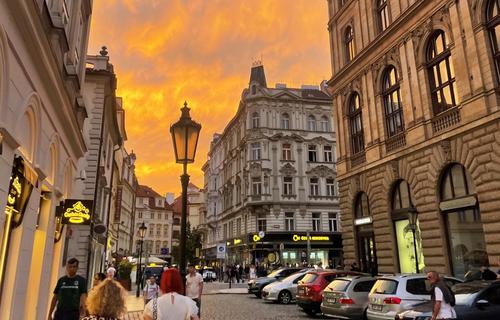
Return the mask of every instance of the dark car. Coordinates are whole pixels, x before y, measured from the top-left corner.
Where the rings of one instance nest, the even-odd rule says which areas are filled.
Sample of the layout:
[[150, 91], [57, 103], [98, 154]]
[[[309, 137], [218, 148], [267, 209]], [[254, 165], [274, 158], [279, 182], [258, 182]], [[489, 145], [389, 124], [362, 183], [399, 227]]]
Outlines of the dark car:
[[280, 268], [273, 271], [265, 277], [261, 277], [254, 280], [248, 281], [248, 293], [255, 294], [260, 299], [262, 295], [262, 289], [267, 285], [273, 282], [283, 279], [296, 272], [301, 270], [303, 268]]
[[144, 268], [143, 281], [143, 283], [152, 276], [154, 276], [158, 285], [160, 284], [161, 276], [163, 271], [163, 267], [161, 266], [148, 266]]
[[297, 288], [297, 293], [296, 297], [297, 305], [303, 309], [303, 311], [310, 315], [315, 315], [322, 310], [319, 308], [321, 307], [323, 291], [328, 284], [338, 277], [344, 277], [350, 275], [363, 275], [358, 272], [338, 270], [317, 270], [315, 271], [308, 272], [300, 282]]
[[[454, 308], [457, 314], [457, 318], [463, 320], [495, 320], [499, 319], [500, 311], [500, 281], [474, 281], [457, 284], [451, 288], [455, 294], [456, 304]], [[428, 301], [417, 305], [411, 309], [397, 314], [396, 319], [413, 320], [424, 320], [431, 319], [432, 313], [432, 302]]]

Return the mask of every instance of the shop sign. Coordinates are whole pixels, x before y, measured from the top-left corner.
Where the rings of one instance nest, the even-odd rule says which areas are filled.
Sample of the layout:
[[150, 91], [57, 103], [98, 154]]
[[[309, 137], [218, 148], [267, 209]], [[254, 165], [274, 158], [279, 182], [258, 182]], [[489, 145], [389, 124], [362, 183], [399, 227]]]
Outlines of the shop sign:
[[15, 227], [20, 225], [30, 196], [34, 185], [27, 179], [24, 173], [29, 170], [24, 164], [22, 158], [18, 157], [14, 161], [14, 165], [10, 179], [9, 190], [7, 197], [7, 203], [5, 213], [8, 214]]
[[122, 198], [122, 186], [118, 186], [116, 190], [115, 201], [115, 208], [114, 219], [115, 221], [119, 221], [120, 220], [121, 212], [122, 204], [121, 206]]
[[340, 235], [334, 235], [326, 233], [315, 234], [311, 233], [308, 238], [307, 233], [297, 233], [271, 232], [265, 234], [265, 238], [260, 237], [258, 234], [249, 234], [249, 242], [254, 244], [261, 242], [272, 243], [276, 242], [277, 246], [281, 243], [304, 243], [308, 241], [315, 243], [330, 243], [340, 241]]
[[92, 200], [67, 199], [64, 204], [64, 209], [62, 215], [62, 224], [85, 225], [90, 225], [92, 215], [91, 211], [93, 204]]
[[[330, 241], [330, 237], [326, 235], [319, 235], [315, 236], [309, 236], [309, 241]], [[307, 241], [308, 239], [307, 235], [301, 235], [295, 234], [292, 236], [292, 240], [295, 242], [303, 241]]]
[[356, 226], [364, 225], [373, 223], [372, 222], [372, 218], [370, 215], [369, 217], [365, 217], [357, 219], [354, 222]]

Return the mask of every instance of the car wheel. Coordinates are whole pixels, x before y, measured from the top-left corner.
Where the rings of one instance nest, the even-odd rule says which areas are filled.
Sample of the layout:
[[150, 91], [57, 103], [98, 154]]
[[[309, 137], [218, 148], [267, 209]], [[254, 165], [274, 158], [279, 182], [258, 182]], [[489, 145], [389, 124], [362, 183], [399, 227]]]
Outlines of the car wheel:
[[288, 304], [290, 303], [292, 299], [290, 291], [284, 290], [280, 292], [278, 296], [278, 302], [282, 303], [283, 304]]

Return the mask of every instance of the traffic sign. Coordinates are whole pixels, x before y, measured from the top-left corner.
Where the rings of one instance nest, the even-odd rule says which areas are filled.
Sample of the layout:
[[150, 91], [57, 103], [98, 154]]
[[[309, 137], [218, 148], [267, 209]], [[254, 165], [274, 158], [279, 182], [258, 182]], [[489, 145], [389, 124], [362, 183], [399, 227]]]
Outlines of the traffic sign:
[[217, 259], [224, 259], [226, 254], [226, 243], [221, 243], [217, 244]]

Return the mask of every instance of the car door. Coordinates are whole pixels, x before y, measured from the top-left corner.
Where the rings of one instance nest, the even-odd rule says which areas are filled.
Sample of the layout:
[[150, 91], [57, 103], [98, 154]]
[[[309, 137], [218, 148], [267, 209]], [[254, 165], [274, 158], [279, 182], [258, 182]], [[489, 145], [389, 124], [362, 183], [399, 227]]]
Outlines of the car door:
[[459, 314], [460, 318], [464, 320], [495, 320], [499, 319], [500, 311], [500, 284], [493, 284], [478, 295], [473, 304], [471, 309], [463, 315]]
[[297, 290], [298, 282], [307, 274], [305, 273], [299, 276], [294, 280], [293, 281], [289, 289], [292, 295], [292, 297], [295, 297], [297, 293]]

